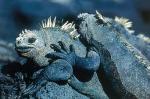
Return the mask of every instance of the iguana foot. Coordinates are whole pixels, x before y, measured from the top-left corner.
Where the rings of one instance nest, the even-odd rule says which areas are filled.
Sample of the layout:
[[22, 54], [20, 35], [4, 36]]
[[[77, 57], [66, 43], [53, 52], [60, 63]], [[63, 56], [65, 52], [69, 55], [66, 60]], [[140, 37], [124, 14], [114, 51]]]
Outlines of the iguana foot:
[[50, 47], [56, 51], [57, 52], [47, 54], [46, 57], [56, 59], [64, 59], [65, 60], [73, 66], [74, 65], [75, 65], [76, 54], [75, 53], [75, 49], [73, 45], [70, 45], [68, 49], [65, 44], [63, 42], [59, 41], [59, 43], [58, 41], [59, 45], [53, 44], [52, 43]]

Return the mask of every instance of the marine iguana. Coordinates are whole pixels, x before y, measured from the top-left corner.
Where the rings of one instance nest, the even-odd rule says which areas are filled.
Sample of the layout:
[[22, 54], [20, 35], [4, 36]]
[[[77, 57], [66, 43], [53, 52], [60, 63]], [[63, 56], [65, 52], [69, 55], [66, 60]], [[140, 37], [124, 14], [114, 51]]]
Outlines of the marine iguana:
[[[125, 93], [128, 92], [136, 96], [137, 98], [142, 99], [149, 99], [150, 97], [150, 91], [149, 93], [150, 85], [150, 78], [149, 74], [150, 68], [150, 63], [147, 58], [144, 57], [138, 49], [137, 49], [135, 43], [134, 43], [129, 43], [133, 41], [128, 41], [127, 37], [124, 35], [129, 33], [130, 31], [131, 23], [127, 19], [121, 18], [116, 17], [115, 19], [108, 18], [103, 16], [98, 12], [95, 13], [97, 14], [92, 14], [84, 13], [79, 15], [78, 17], [80, 21], [78, 28], [78, 33], [80, 33], [81, 41], [86, 45], [93, 46], [97, 47], [99, 53], [101, 57], [101, 63], [100, 70], [99, 70], [101, 82], [106, 93], [112, 98], [128, 98], [125, 96], [129, 94]], [[135, 44], [135, 48], [134, 46], [132, 44]]]
[[[28, 58], [28, 60], [33, 62], [38, 66], [43, 67], [43, 71], [36, 77], [35, 83], [32, 84], [28, 86], [26, 90], [25, 89], [23, 93], [24, 95], [29, 94], [31, 94], [35, 92], [44, 84], [48, 81], [56, 82], [63, 81], [68, 81], [69, 83], [68, 84], [73, 87], [76, 91], [89, 97], [95, 99], [108, 99], [107, 95], [104, 92], [96, 74], [95, 71], [99, 68], [100, 60], [99, 54], [92, 50], [87, 51], [87, 48], [81, 43], [79, 39], [79, 35], [76, 31], [75, 26], [73, 23], [69, 23], [67, 22], [62, 25], [57, 25], [56, 22], [56, 18], [52, 21], [51, 16], [47, 21], [43, 21], [41, 28], [42, 29], [36, 30], [29, 30], [25, 29], [16, 39], [16, 50], [18, 54], [24, 57]], [[62, 52], [67, 51], [67, 48], [65, 48], [65, 45], [70, 46], [70, 53], [69, 54], [70, 57], [67, 56], [67, 60], [63, 59], [52, 60], [54, 59], [52, 58], [47, 58], [47, 54], [48, 56], [55, 51], [52, 49], [57, 49], [61, 49], [56, 47], [59, 47], [54, 45], [58, 43], [56, 42], [59, 42], [63, 50], [61, 50]], [[83, 73], [87, 73], [88, 79], [86, 78], [79, 78], [73, 73], [77, 71], [73, 69], [75, 67], [82, 70], [86, 72]], [[74, 48], [72, 47], [70, 45], [74, 46]], [[51, 48], [51, 47], [55, 47], [56, 48]], [[75, 62], [74, 58], [76, 58]], [[78, 75], [81, 76], [83, 75]]]

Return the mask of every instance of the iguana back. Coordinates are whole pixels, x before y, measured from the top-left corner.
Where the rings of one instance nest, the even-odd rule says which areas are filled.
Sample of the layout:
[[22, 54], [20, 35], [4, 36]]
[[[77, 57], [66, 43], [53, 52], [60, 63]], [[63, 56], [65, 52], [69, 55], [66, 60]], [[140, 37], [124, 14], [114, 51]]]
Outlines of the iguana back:
[[[102, 67], [104, 71], [105, 76], [103, 77], [105, 81], [111, 81], [109, 82], [103, 82], [103, 84], [106, 83], [113, 84], [109, 86], [112, 86], [109, 91], [111, 90], [112, 94], [116, 92], [114, 91], [120, 90], [119, 83], [118, 86], [114, 86], [115, 89], [113, 89], [113, 85], [118, 82], [114, 82], [113, 83], [113, 79], [110, 77], [115, 77], [114, 78], [118, 75], [112, 75], [116, 73], [111, 73], [109, 72], [114, 70], [113, 69], [117, 68], [120, 79], [123, 85], [126, 89], [128, 91], [135, 95], [138, 98], [142, 99], [146, 99], [150, 98], [150, 92], [149, 94], [150, 86], [149, 88], [150, 83], [149, 81], [150, 79], [148, 73], [149, 73], [150, 63], [141, 53], [138, 49], [137, 49], [131, 44], [130, 44], [124, 36], [122, 32], [123, 29], [125, 32], [129, 32], [129, 30], [121, 24], [118, 22], [112, 19], [104, 17], [100, 14], [98, 13], [94, 15], [95, 14], [89, 14], [85, 13], [78, 16], [78, 18], [80, 18], [82, 20], [79, 26], [79, 31], [81, 34], [82, 35], [87, 35], [87, 39], [90, 41], [90, 37], [89, 39], [88, 36], [91, 37], [98, 42], [100, 42], [103, 46], [110, 54], [111, 60], [115, 65], [117, 67], [113, 68], [110, 68], [112, 67], [108, 65], [111, 63], [102, 60], [102, 63], [107, 64], [109, 64]], [[131, 24], [126, 21], [125, 23], [127, 27]], [[104, 58], [108, 55], [104, 56], [102, 57]], [[106, 84], [106, 86], [104, 88], [108, 86]], [[111, 79], [112, 79], [112, 80], [108, 80]], [[105, 88], [108, 89], [110, 88]]]

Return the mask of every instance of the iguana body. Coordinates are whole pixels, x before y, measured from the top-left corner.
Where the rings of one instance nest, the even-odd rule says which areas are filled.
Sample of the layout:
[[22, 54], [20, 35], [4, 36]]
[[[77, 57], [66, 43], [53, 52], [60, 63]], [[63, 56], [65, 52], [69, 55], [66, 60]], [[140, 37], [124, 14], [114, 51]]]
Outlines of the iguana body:
[[[103, 75], [101, 78], [103, 87], [104, 87], [110, 97], [116, 98], [120, 97], [121, 98], [126, 98], [127, 93], [123, 90], [125, 89], [130, 92], [138, 98], [141, 99], [149, 99], [150, 97], [150, 92], [149, 94], [150, 86], [150, 78], [149, 74], [150, 62], [142, 55], [140, 51], [136, 49], [133, 45], [129, 43], [124, 35], [129, 31], [125, 29], [124, 25], [126, 25], [128, 28], [129, 23], [125, 21], [125, 24], [120, 24], [121, 21], [119, 22], [115, 20], [108, 18], [102, 16], [102, 15], [98, 13], [96, 14], [97, 15], [84, 13], [85, 14], [80, 14], [78, 18], [82, 21], [81, 22], [79, 26], [79, 31], [83, 37], [82, 38], [85, 43], [86, 40], [86, 44], [93, 45], [98, 47], [99, 42], [103, 47], [99, 47], [99, 53], [100, 53], [102, 57], [101, 65], [101, 75]], [[119, 97], [115, 97], [116, 94]], [[98, 43], [96, 46], [96, 42]], [[117, 72], [116, 74], [116, 70], [117, 68]], [[105, 49], [105, 51], [102, 50]], [[93, 40], [90, 39], [92, 38]]]
[[[99, 65], [99, 60], [100, 62], [99, 56], [96, 52], [92, 51], [87, 52], [87, 48], [80, 41], [78, 37], [79, 36], [76, 31], [73, 24], [67, 22], [61, 26], [57, 26], [56, 23], [56, 19], [52, 22], [50, 17], [47, 21], [42, 24], [42, 28], [39, 30], [32, 30], [34, 31], [27, 30], [23, 31], [16, 40], [16, 49], [18, 53], [22, 56], [27, 58], [35, 63], [37, 66], [44, 67], [43, 71], [37, 77], [37, 79], [34, 84], [29, 86], [24, 92], [24, 94], [33, 94], [31, 93], [35, 91], [36, 87], [40, 87], [42, 84], [46, 83], [46, 80], [52, 82], [66, 81], [71, 80], [71, 82], [70, 87], [72, 83], [76, 85], [73, 85], [74, 89], [78, 92], [91, 98], [97, 99], [102, 98], [102, 99], [106, 99], [108, 98], [103, 91], [103, 90], [99, 81], [96, 73], [93, 72], [98, 69]], [[77, 55], [80, 59], [77, 60], [79, 61], [75, 61], [75, 64], [71, 64], [72, 62], [71, 63], [65, 60], [61, 59], [59, 59], [55, 61], [51, 58], [46, 57], [49, 53], [53, 53], [55, 51], [49, 46], [52, 44], [57, 44], [59, 41], [64, 42], [66, 46], [72, 45], [75, 47], [75, 51]], [[76, 76], [73, 72], [74, 70], [72, 65], [74, 65], [78, 66], [78, 70], [80, 68], [86, 71], [92, 71], [92, 74], [84, 75], [85, 76], [91, 75], [88, 79], [86, 77], [86, 81], [84, 78], [76, 78]], [[74, 81], [72, 81], [72, 77], [75, 77]], [[78, 75], [81, 76], [83, 75]]]

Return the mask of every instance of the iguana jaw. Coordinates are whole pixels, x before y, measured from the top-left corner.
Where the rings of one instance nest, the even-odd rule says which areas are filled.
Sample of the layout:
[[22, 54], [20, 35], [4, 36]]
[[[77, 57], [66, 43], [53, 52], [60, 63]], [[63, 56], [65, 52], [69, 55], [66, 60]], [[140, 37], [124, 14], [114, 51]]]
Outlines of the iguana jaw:
[[22, 57], [27, 57], [31, 52], [32, 54], [32, 50], [35, 48], [32, 46], [16, 46], [15, 48], [19, 55], [24, 56]]
[[29, 46], [18, 46], [20, 47], [16, 47], [16, 50], [21, 53], [26, 53], [32, 50], [33, 47]]

